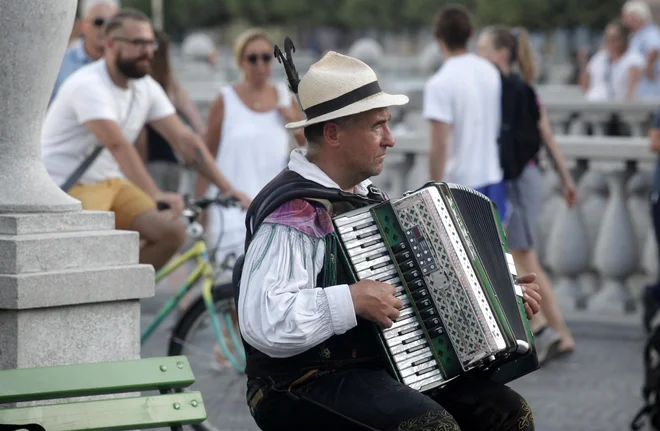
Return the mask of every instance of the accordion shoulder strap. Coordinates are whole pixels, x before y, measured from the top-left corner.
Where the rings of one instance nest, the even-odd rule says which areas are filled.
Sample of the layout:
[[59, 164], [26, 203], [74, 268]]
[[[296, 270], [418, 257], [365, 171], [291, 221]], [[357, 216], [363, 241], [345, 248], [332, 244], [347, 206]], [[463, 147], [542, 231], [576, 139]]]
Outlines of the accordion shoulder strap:
[[332, 202], [344, 201], [353, 202], [361, 205], [378, 202], [376, 200], [335, 189], [326, 187], [307, 179], [292, 171], [284, 170], [256, 196], [246, 214], [246, 228], [245, 251], [261, 223], [275, 210], [287, 202], [297, 199], [303, 199], [320, 203], [327, 209], [332, 209]]

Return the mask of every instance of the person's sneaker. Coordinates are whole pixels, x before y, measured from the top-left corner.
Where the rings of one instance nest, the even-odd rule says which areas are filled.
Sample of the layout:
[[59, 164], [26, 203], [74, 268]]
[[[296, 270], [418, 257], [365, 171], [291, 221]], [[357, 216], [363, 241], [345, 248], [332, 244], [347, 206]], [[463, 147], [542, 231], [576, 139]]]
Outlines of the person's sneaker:
[[645, 329], [647, 333], [650, 332], [654, 318], [660, 308], [660, 303], [652, 290], [656, 287], [653, 285], [649, 286], [646, 286], [644, 290], [642, 295], [643, 319], [643, 324]]
[[537, 331], [534, 335], [534, 339], [537, 352], [537, 355], [540, 365], [542, 365], [559, 354], [558, 349], [560, 341], [560, 334], [547, 325]]

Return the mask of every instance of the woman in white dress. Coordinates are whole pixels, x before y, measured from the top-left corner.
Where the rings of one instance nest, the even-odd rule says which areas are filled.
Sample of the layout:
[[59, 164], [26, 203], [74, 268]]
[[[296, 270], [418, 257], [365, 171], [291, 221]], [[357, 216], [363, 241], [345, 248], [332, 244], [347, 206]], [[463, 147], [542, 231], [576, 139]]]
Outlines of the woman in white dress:
[[633, 100], [638, 99], [637, 88], [645, 66], [644, 57], [638, 52], [629, 48], [628, 37], [628, 29], [619, 21], [613, 21], [606, 27], [603, 48], [596, 53], [589, 61], [581, 77], [581, 84], [585, 92], [585, 97], [591, 101], [614, 100]]
[[[284, 124], [302, 118], [294, 100], [285, 84], [275, 85], [270, 82], [274, 45], [267, 33], [260, 29], [250, 29], [237, 38], [234, 48], [235, 61], [242, 72], [242, 79], [237, 83], [223, 87], [210, 108], [207, 128], [206, 143], [211, 153], [215, 155], [217, 165], [236, 188], [253, 198], [273, 178], [286, 167], [290, 151], [290, 132], [285, 129]], [[232, 254], [238, 257], [243, 251], [245, 232], [245, 211], [236, 208], [226, 209], [215, 206], [210, 209], [207, 231], [210, 247], [217, 247], [215, 258], [219, 263]], [[208, 183], [203, 179], [198, 179], [196, 192], [200, 195], [208, 194], [215, 195], [218, 191], [212, 186], [207, 190]], [[305, 136], [298, 132], [296, 139], [299, 145], [305, 145]]]

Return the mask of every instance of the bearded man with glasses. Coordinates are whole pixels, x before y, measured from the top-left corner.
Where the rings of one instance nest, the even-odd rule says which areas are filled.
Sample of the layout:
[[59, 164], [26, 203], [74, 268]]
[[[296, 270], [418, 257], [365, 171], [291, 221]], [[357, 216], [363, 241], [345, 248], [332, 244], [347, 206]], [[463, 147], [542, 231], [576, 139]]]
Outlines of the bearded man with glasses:
[[[213, 159], [200, 137], [187, 129], [161, 86], [148, 74], [157, 44], [150, 20], [144, 13], [133, 9], [123, 9], [105, 25], [105, 44], [104, 58], [81, 68], [68, 78], [54, 99], [47, 113], [42, 131], [42, 157], [47, 170], [55, 182], [61, 185], [70, 183], [72, 187], [62, 186], [70, 195], [81, 201], [84, 210], [114, 211], [116, 229], [137, 231], [143, 243], [140, 252], [140, 262], [153, 265], [156, 270], [161, 269], [178, 250], [186, 238], [185, 226], [178, 219], [184, 207], [183, 199], [179, 194], [162, 192], [149, 174], [134, 145], [139, 132], [148, 124], [165, 138], [175, 152], [201, 175], [207, 178], [223, 194], [237, 198], [245, 208], [250, 200], [242, 193], [234, 189], [229, 181], [217, 169]], [[102, 149], [81, 176], [74, 181], [70, 176], [98, 149]], [[155, 202], [165, 202], [171, 211], [157, 211]]]
[[81, 67], [99, 59], [103, 56], [103, 49], [104, 45], [103, 30], [104, 24], [117, 13], [119, 5], [118, 0], [81, 0], [81, 31], [82, 37], [78, 40], [65, 52], [51, 97], [51, 103], [64, 80]]

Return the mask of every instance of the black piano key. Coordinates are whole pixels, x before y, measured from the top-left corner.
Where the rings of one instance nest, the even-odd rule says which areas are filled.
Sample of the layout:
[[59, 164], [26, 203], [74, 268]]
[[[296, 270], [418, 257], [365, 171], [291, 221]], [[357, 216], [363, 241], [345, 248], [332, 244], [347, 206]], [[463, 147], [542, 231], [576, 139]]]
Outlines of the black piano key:
[[415, 331], [419, 329], [418, 327], [410, 327], [412, 328], [408, 328], [401, 331], [399, 331], [399, 335], [404, 335]]
[[363, 229], [371, 226], [374, 224], [373, 220], [369, 220], [353, 227], [354, 232], [355, 231]]
[[409, 248], [406, 242], [401, 242], [399, 243], [391, 246], [391, 248], [393, 253], [396, 254], [405, 250], [409, 249]]
[[370, 247], [377, 244], [383, 243], [382, 239], [378, 238], [364, 243], [359, 246], [362, 249]]
[[378, 231], [376, 229], [375, 231], [367, 232], [356, 236], [356, 239], [361, 240], [378, 234], [380, 239], [380, 235]]
[[[421, 359], [420, 360], [411, 362], [411, 366], [416, 366], [421, 365], [428, 362], [433, 361], [433, 365], [435, 363], [434, 360], [435, 359], [431, 356], [432, 357], [428, 357]], [[426, 371], [424, 370], [420, 371], [422, 372]]]
[[368, 261], [374, 260], [384, 256], [388, 255], [388, 253], [387, 251], [383, 251], [383, 252], [373, 255], [366, 257], [365, 260]]
[[378, 264], [371, 266], [369, 269], [373, 271], [374, 270], [387, 266], [391, 264], [391, 262], [387, 261], [386, 262], [382, 262]]
[[420, 376], [431, 372], [438, 368], [435, 362], [436, 361], [433, 361], [428, 364], [430, 365], [429, 367], [419, 371], [415, 373], [416, 375]]
[[405, 350], [405, 353], [409, 354], [426, 348], [428, 346], [424, 345], [419, 345]]
[[[402, 344], [408, 344], [418, 340], [422, 338], [423, 337], [422, 335], [418, 335], [418, 336], [413, 337], [402, 341]], [[425, 345], [421, 346], [424, 347], [425, 347]]]
[[408, 260], [399, 264], [401, 271], [405, 271], [412, 270], [416, 268], [416, 263], [414, 260], [410, 259], [411, 260]]

